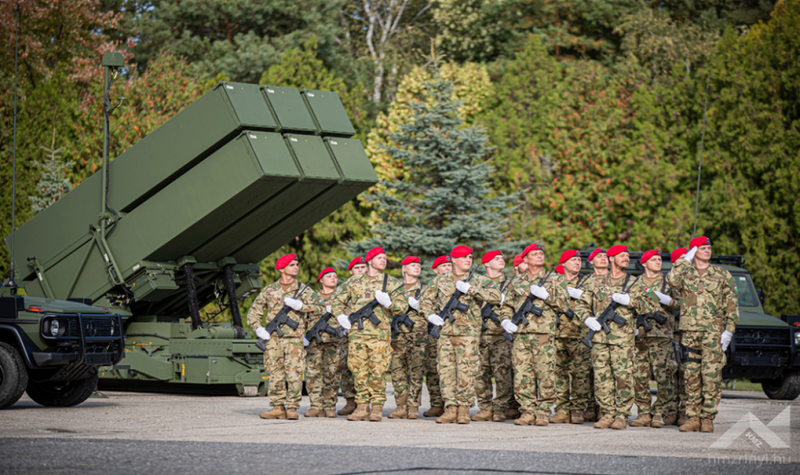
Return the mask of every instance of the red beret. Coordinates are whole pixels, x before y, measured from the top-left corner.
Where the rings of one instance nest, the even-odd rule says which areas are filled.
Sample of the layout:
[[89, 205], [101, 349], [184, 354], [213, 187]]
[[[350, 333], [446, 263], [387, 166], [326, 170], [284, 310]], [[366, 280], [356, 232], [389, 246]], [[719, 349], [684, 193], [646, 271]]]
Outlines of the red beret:
[[646, 263], [649, 259], [656, 255], [660, 255], [660, 251], [659, 249], [655, 249], [653, 250], [649, 250], [643, 253], [643, 254], [641, 258], [641, 262], [642, 264]]
[[564, 273], [564, 267], [561, 265], [557, 265], [555, 268], [555, 272], [558, 274], [563, 275]]
[[698, 247], [698, 248], [703, 245], [711, 245], [710, 239], [704, 236], [694, 237], [690, 242], [689, 249], [696, 247]]
[[533, 251], [539, 250], [544, 251], [542, 247], [537, 243], [533, 243], [529, 245], [528, 245], [521, 254], [522, 258], [523, 258], [529, 253]]
[[421, 262], [419, 257], [411, 256], [406, 256], [402, 261], [400, 266], [404, 266], [413, 263], [421, 263]]
[[440, 256], [435, 259], [433, 263], [431, 268], [434, 269], [438, 266], [445, 263], [450, 263], [451, 259], [449, 255], [444, 255], [446, 256]]
[[336, 272], [335, 268], [331, 267], [327, 267], [321, 271], [318, 277], [317, 281], [319, 282], [324, 275], [330, 273], [336, 273]]
[[288, 266], [292, 261], [297, 259], [297, 255], [294, 253], [288, 254], [281, 257], [276, 261], [276, 269], [279, 270], [284, 268]]
[[473, 249], [463, 245], [459, 245], [455, 246], [449, 255], [453, 258], [457, 258], [464, 257], [472, 253]]
[[521, 254], [517, 255], [516, 255], [513, 260], [513, 267], [517, 267], [523, 262], [523, 258]]
[[606, 251], [605, 250], [601, 248], [598, 248], [594, 250], [589, 254], [588, 261], [591, 262], [598, 254], [602, 253], [606, 253]]
[[574, 257], [580, 257], [580, 251], [576, 250], [568, 250], [563, 252], [559, 260], [559, 263], [562, 264], [566, 262], [568, 260]]
[[626, 245], [613, 245], [615, 246], [611, 246], [607, 252], [608, 257], [612, 257], [624, 252], [628, 252], [628, 246]]
[[496, 257], [497, 256], [502, 254], [499, 250], [493, 250], [493, 251], [486, 252], [482, 258], [482, 264], [486, 264], [487, 263]]
[[671, 256], [671, 263], [675, 263], [679, 258], [687, 253], [687, 249], [685, 248], [679, 248], [672, 251]]
[[385, 250], [381, 247], [374, 247], [368, 251], [365, 258], [365, 262], [369, 262], [371, 259], [380, 254], [385, 254]]
[[363, 258], [360, 256], [357, 257], [351, 260], [348, 266], [348, 271], [352, 269], [355, 265], [359, 264], [363, 264]]

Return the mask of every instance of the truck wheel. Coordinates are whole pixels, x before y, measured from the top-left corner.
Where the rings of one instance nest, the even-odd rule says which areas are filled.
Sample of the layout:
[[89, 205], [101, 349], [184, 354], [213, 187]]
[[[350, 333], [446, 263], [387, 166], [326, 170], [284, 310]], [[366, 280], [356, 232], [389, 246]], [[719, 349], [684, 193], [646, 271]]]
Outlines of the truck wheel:
[[59, 407], [67, 407], [76, 405], [85, 401], [92, 393], [96, 389], [98, 381], [98, 374], [94, 374], [88, 378], [84, 379], [62, 382], [54, 382], [38, 383], [31, 381], [28, 385], [27, 390], [28, 396], [36, 402], [44, 406]]
[[771, 380], [763, 381], [762, 386], [764, 392], [770, 399], [783, 400], [793, 400], [800, 395], [800, 370], [786, 370], [782, 377]]
[[16, 403], [23, 394], [28, 383], [28, 374], [23, 360], [15, 348], [7, 343], [0, 342], [0, 410], [9, 407]]

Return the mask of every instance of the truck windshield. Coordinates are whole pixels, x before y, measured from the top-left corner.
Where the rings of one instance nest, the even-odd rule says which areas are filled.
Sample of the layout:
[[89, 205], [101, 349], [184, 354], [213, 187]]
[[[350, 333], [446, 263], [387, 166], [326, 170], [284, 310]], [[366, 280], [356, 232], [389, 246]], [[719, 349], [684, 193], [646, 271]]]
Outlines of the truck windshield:
[[734, 272], [733, 277], [736, 283], [738, 294], [738, 303], [740, 307], [758, 307], [760, 303], [754, 289], [750, 276], [745, 274], [735, 274]]

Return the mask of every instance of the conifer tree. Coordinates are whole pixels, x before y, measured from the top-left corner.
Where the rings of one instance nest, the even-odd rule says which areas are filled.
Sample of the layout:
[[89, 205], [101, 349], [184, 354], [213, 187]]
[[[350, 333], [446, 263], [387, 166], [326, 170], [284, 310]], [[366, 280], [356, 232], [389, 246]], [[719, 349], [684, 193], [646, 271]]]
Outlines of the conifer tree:
[[70, 181], [67, 177], [65, 168], [70, 168], [74, 163], [70, 161], [63, 163], [61, 156], [62, 148], [55, 149], [56, 130], [54, 127], [53, 132], [51, 148], [40, 146], [46, 153], [47, 158], [42, 162], [34, 161], [34, 167], [41, 169], [41, 175], [36, 187], [37, 192], [36, 195], [28, 197], [32, 204], [32, 209], [36, 215], [51, 205], [59, 199], [71, 189], [72, 185]]

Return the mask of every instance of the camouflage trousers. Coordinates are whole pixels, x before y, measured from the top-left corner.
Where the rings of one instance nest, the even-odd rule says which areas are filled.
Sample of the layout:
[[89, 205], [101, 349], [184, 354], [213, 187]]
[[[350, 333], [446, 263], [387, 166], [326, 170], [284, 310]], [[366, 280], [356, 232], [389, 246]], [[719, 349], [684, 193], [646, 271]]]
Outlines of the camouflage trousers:
[[444, 407], [457, 406], [471, 407], [475, 400], [475, 381], [479, 371], [479, 337], [459, 336], [448, 336], [442, 335], [438, 341], [438, 368], [442, 397], [444, 401]]
[[425, 366], [425, 382], [429, 396], [429, 402], [432, 407], [443, 407], [444, 405], [442, 398], [438, 368], [438, 341], [432, 337], [427, 336], [425, 346], [426, 353]]
[[396, 405], [408, 405], [414, 407], [420, 407], [421, 392], [426, 354], [425, 341], [410, 333], [403, 333], [394, 336], [391, 343], [392, 351], [391, 374], [395, 395]]
[[[671, 338], [643, 338], [635, 342], [635, 358], [634, 385], [635, 401], [639, 414], [650, 414], [654, 416], [662, 416], [674, 414], [670, 409], [675, 400], [675, 371], [676, 363]], [[657, 398], [651, 406], [650, 379], [651, 369], [657, 385]]]
[[376, 404], [383, 405], [386, 401], [386, 386], [384, 375], [389, 370], [392, 356], [390, 341], [367, 336], [349, 335], [348, 366], [353, 375], [356, 394], [355, 399], [357, 404]]
[[340, 339], [338, 343], [339, 355], [339, 365], [338, 374], [341, 379], [341, 391], [344, 398], [355, 398], [356, 394], [352, 373], [348, 367], [348, 355], [349, 339], [345, 337]]
[[[479, 347], [480, 355], [480, 370], [476, 382], [476, 390], [478, 405], [481, 410], [505, 411], [513, 398], [513, 370], [511, 356], [512, 344], [500, 334], [485, 334], [481, 334]], [[496, 383], [496, 394], [493, 399], [493, 377]]]
[[555, 401], [556, 405], [555, 412], [567, 415], [572, 411], [583, 413], [587, 408], [591, 399], [593, 403], [591, 349], [582, 344], [580, 339], [574, 338], [556, 338], [555, 342], [556, 356], [556, 378], [555, 383], [556, 397]]
[[602, 343], [594, 343], [592, 350], [592, 359], [594, 371], [595, 395], [599, 410], [599, 417], [622, 418], [626, 419], [630, 416], [634, 398], [633, 388], [634, 384], [633, 376], [635, 351], [633, 345], [613, 345]]
[[319, 410], [335, 409], [337, 401], [338, 387], [337, 375], [339, 360], [337, 342], [328, 342], [318, 343], [313, 340], [307, 348], [306, 369], [306, 387], [310, 401], [310, 406]]
[[266, 343], [266, 350], [264, 354], [265, 369], [269, 376], [269, 383], [268, 396], [273, 407], [282, 406], [295, 409], [299, 408], [302, 395], [302, 379], [304, 370], [306, 353], [301, 338], [297, 337], [272, 337]]
[[556, 399], [555, 384], [555, 372], [556, 360], [553, 334], [519, 333], [514, 336], [512, 353], [514, 370], [514, 393], [520, 405], [520, 412], [529, 412], [537, 415], [541, 414], [549, 416]]
[[722, 351], [720, 343], [720, 333], [714, 332], [706, 332], [684, 331], [682, 335], [682, 344], [689, 348], [689, 360], [684, 363], [684, 379], [687, 397], [686, 406], [686, 414], [690, 417], [699, 417], [703, 419], [714, 419], [717, 413], [717, 407], [721, 398], [721, 373], [726, 361], [725, 355]]

